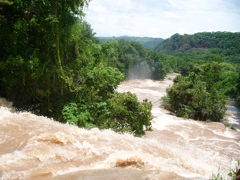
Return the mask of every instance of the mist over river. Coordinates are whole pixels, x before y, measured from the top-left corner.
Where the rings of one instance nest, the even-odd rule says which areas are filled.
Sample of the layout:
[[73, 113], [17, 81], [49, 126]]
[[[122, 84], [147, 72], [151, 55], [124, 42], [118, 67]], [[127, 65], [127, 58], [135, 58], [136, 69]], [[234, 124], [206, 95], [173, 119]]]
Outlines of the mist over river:
[[149, 99], [153, 104], [152, 113], [154, 117], [152, 124], [153, 131], [149, 132], [142, 138], [135, 137], [130, 134], [119, 134], [109, 130], [104, 130], [94, 129], [88, 130], [79, 128], [75, 126], [60, 123], [48, 118], [35, 115], [29, 112], [19, 112], [15, 111], [10, 102], [0, 98], [0, 176], [2, 180], [15, 179], [61, 179], [94, 180], [126, 180], [130, 179], [137, 180], [157, 180], [161, 179], [165, 180], [178, 179], [209, 179], [213, 173], [219, 172], [226, 175], [236, 160], [240, 159], [240, 131], [233, 130], [225, 126], [221, 123], [211, 122], [203, 122], [184, 119], [175, 116], [168, 111], [160, 107], [160, 98], [165, 95], [167, 88], [173, 84], [172, 80], [178, 74], [169, 74], [163, 81], [155, 81], [147, 79], [143, 80], [129, 80], [121, 83], [118, 87], [117, 92], [125, 92], [129, 91], [136, 94], [140, 100]]

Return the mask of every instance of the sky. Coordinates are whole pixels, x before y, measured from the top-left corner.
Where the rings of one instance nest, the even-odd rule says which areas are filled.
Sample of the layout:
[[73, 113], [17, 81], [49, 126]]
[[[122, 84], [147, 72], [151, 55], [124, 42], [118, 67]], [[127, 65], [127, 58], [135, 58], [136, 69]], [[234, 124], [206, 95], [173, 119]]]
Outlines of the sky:
[[192, 34], [197, 32], [210, 31], [208, 32], [217, 31], [223, 31], [240, 32], [240, 0], [91, 0], [88, 7], [85, 11], [87, 21], [92, 27], [97, 36], [119, 36], [126, 35], [130, 36], [153, 37], [167, 38], [176, 33], [183, 34]]

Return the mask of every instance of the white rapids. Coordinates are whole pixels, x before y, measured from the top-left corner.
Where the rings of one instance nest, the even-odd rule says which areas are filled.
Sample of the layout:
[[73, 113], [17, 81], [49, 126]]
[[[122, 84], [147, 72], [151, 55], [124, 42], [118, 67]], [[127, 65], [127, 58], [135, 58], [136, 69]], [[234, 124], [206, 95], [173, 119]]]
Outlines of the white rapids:
[[0, 98], [0, 176], [2, 180], [15, 179], [60, 179], [93, 180], [125, 180], [132, 179], [136, 180], [183, 179], [209, 179], [213, 173], [219, 172], [225, 174], [228, 172], [234, 162], [240, 158], [240, 132], [232, 130], [220, 123], [210, 122], [202, 122], [184, 119], [177, 117], [160, 107], [160, 98], [165, 95], [166, 89], [172, 85], [172, 81], [176, 74], [169, 74], [163, 81], [143, 80], [131, 80], [123, 82], [117, 89], [118, 92], [125, 92], [129, 91], [136, 94], [140, 100], [147, 98], [153, 103], [153, 107], [152, 112], [154, 116], [152, 123], [153, 131], [149, 132], [142, 138], [135, 137], [130, 134], [119, 134], [109, 130], [90, 129], [90, 130], [82, 129], [72, 125], [62, 124], [45, 117], [35, 115], [29, 112], [17, 112], [13, 110], [10, 103]]

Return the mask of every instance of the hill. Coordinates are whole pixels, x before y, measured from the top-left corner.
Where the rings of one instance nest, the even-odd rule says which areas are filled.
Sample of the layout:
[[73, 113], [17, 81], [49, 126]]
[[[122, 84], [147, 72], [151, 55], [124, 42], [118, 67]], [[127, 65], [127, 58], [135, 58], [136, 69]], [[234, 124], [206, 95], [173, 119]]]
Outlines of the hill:
[[120, 36], [118, 37], [97, 37], [101, 40], [99, 41], [104, 41], [114, 39], [120, 39], [128, 41], [134, 41], [138, 42], [146, 48], [151, 49], [155, 49], [157, 45], [158, 45], [165, 40], [161, 38], [144, 37], [127, 36]]
[[169, 53], [174, 52], [184, 52], [188, 51], [205, 52], [206, 50], [210, 50], [213, 53], [225, 55], [236, 55], [240, 54], [240, 34], [239, 32], [235, 33], [229, 32], [200, 32], [202, 33], [197, 33], [192, 35], [184, 34], [185, 35], [175, 34], [168, 39], [158, 45], [155, 49], [156, 51], [161, 52], [165, 52]]

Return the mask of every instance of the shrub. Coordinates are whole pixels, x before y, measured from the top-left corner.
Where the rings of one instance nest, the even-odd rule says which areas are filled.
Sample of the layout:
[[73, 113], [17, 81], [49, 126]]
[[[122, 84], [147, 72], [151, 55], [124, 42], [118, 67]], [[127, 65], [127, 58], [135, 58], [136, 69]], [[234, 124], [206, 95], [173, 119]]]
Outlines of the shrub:
[[212, 62], [210, 63], [206, 63], [195, 67], [194, 71], [202, 81], [206, 82], [208, 90], [210, 90], [213, 88], [217, 89], [217, 90], [222, 92], [226, 95], [233, 95], [236, 91], [238, 76], [238, 71], [236, 67], [231, 64], [227, 63]]
[[207, 88], [207, 82], [202, 81], [195, 73], [193, 73], [187, 77], [182, 77], [177, 79], [172, 87], [167, 90], [167, 96], [162, 99], [162, 103], [165, 108], [175, 113], [180, 116], [187, 118], [191, 118], [199, 120], [205, 120], [220, 121], [223, 117], [226, 110], [225, 105], [226, 96], [221, 92], [217, 90], [212, 87], [211, 92]]
[[151, 111], [152, 105], [149, 101], [145, 100], [142, 102], [138, 102], [136, 95], [132, 94], [128, 92], [129, 93], [117, 93], [109, 100], [108, 101], [110, 115], [109, 113], [108, 117], [102, 126], [102, 127], [106, 128], [110, 128], [118, 132], [131, 132], [138, 136], [144, 135], [145, 134], [144, 130], [150, 130], [151, 128], [151, 122], [152, 118]]
[[138, 102], [136, 95], [129, 93], [115, 93], [112, 97], [105, 102], [94, 103], [86, 105], [74, 103], [69, 103], [64, 106], [62, 110], [62, 116], [65, 122], [70, 124], [74, 124], [80, 127], [91, 128], [96, 126], [103, 129], [107, 129], [109, 128], [117, 132], [130, 132], [137, 136], [145, 135], [145, 130], [151, 130], [151, 123], [152, 117], [151, 112], [152, 104], [146, 100], [142, 102]]
[[226, 102], [227, 96], [231, 96], [236, 93], [236, 88], [238, 75], [237, 70], [233, 65], [226, 63], [212, 62], [196, 66], [195, 69], [188, 76], [184, 77], [177, 77], [174, 81], [174, 85], [167, 90], [167, 96], [162, 99], [163, 105], [166, 109], [175, 112], [179, 116], [201, 120], [205, 120], [220, 121], [224, 116], [226, 109]]
[[79, 106], [75, 103], [70, 103], [65, 105], [62, 111], [62, 114], [64, 121], [70, 124], [74, 124], [80, 127], [84, 127], [89, 128], [94, 127], [93, 122], [93, 118], [91, 116], [89, 111], [83, 107], [77, 107]]

